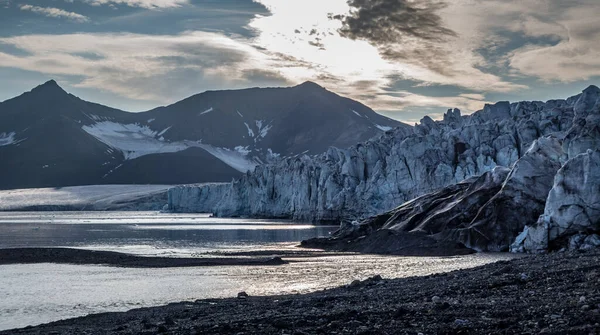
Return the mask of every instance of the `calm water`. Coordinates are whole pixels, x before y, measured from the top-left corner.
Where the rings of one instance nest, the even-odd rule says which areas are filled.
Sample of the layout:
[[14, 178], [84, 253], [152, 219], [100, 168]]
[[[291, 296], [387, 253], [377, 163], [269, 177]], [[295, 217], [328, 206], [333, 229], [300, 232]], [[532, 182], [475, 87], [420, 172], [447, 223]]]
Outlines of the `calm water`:
[[[386, 278], [421, 275], [481, 265], [512, 256], [491, 254], [454, 257], [404, 257], [361, 255], [323, 255], [316, 257], [285, 258], [296, 262], [277, 267], [238, 267], [232, 266], [158, 269], [131, 269], [103, 266], [90, 266], [55, 264], [0, 265], [0, 329], [8, 329], [100, 312], [119, 311], [180, 301], [234, 296], [242, 290], [254, 295], [306, 292], [343, 285], [352, 281], [379, 274]], [[217, 219], [201, 215], [160, 214], [153, 212], [91, 212], [72, 213], [0, 213], [0, 247], [45, 246], [64, 246], [90, 249], [113, 250], [137, 254], [186, 257], [200, 257], [214, 251], [234, 251], [271, 250], [274, 255], [283, 250], [293, 250], [300, 240], [318, 236], [326, 236], [337, 227], [305, 225], [263, 220]]]
[[0, 248], [20, 247], [63, 246], [109, 250], [156, 255], [165, 255], [174, 254], [181, 257], [195, 253], [212, 251], [248, 249], [276, 246], [283, 243], [298, 242], [304, 239], [320, 236], [326, 236], [338, 227], [332, 226], [320, 226], [268, 220], [236, 219], [211, 218], [204, 214], [168, 214], [153, 212], [22, 212], [14, 213], [0, 212]]

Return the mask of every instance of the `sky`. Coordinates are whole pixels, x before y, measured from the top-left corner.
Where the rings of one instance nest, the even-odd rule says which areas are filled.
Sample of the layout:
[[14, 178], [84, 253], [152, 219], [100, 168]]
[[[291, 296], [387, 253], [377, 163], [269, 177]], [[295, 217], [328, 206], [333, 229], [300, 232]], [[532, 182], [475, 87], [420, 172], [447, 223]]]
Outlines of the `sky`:
[[591, 84], [600, 85], [600, 0], [188, 0], [0, 0], [0, 101], [16, 96], [50, 79], [55, 79], [66, 90], [84, 99], [133, 112], [152, 109], [207, 90], [291, 86], [310, 80], [334, 92], [357, 100], [390, 117], [407, 122], [416, 122], [426, 114], [438, 120], [448, 108], [459, 108], [466, 114], [481, 109], [485, 103], [500, 101], [544, 100], [575, 95]]

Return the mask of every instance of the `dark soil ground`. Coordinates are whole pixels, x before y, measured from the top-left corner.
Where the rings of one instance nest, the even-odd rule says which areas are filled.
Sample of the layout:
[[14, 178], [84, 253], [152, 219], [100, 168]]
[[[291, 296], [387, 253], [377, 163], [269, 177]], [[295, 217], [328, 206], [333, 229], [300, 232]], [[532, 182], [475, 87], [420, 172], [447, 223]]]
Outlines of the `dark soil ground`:
[[80, 265], [87, 264], [108, 265], [121, 267], [146, 268], [185, 267], [210, 266], [235, 265], [280, 265], [285, 263], [280, 257], [270, 258], [261, 257], [245, 258], [240, 257], [190, 258], [154, 257], [139, 256], [117, 252], [88, 250], [65, 248], [9, 248], [7, 249], [0, 249], [0, 265], [9, 264], [40, 263], [53, 263], [76, 264]]
[[356, 281], [344, 287], [302, 295], [295, 295], [202, 300], [172, 304], [160, 307], [138, 309], [122, 313], [105, 313], [16, 330], [5, 331], [0, 334], [279, 334], [552, 334], [600, 334], [600, 251], [583, 253], [559, 253], [524, 257], [508, 261], [503, 261], [476, 268], [429, 276], [400, 279], [384, 279], [376, 277], [360, 282]]

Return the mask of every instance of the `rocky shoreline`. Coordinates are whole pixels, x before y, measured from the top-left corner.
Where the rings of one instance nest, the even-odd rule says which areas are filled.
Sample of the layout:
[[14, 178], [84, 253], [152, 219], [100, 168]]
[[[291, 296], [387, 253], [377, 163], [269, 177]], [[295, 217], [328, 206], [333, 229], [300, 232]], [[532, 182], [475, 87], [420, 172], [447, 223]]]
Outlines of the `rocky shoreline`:
[[190, 258], [158, 257], [140, 256], [116, 252], [90, 250], [67, 248], [8, 248], [6, 249], [0, 249], [0, 265], [15, 264], [50, 263], [88, 265], [108, 265], [121, 267], [140, 268], [194, 267], [203, 266], [227, 266], [276, 265], [287, 264], [280, 257], [234, 257]]
[[355, 281], [343, 287], [306, 294], [264, 297], [248, 297], [201, 300], [171, 304], [159, 307], [137, 309], [122, 313], [104, 313], [37, 326], [5, 331], [0, 334], [225, 334], [432, 334], [502, 333], [507, 334], [535, 333], [556, 334], [596, 334], [600, 332], [600, 251], [581, 251], [528, 256], [508, 261], [502, 261], [476, 268], [428, 276], [399, 279], [384, 279], [378, 276], [361, 281]]
[[[330, 237], [322, 238], [314, 238], [302, 241], [300, 246], [304, 248], [319, 249], [331, 251], [346, 252], [354, 252], [374, 254], [405, 256], [448, 256], [467, 255], [477, 252], [463, 244], [450, 241], [440, 241], [421, 233], [409, 233], [392, 230], [387, 230], [353, 231], [352, 233], [344, 235], [344, 223], [341, 228]], [[360, 228], [370, 228], [368, 225], [364, 225]]]

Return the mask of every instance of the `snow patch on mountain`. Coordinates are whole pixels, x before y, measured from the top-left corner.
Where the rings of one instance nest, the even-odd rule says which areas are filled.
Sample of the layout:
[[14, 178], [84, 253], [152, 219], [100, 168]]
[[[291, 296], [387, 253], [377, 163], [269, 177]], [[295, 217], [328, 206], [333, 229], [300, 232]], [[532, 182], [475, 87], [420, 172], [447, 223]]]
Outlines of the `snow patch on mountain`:
[[236, 151], [246, 156], [250, 153], [251, 153], [251, 149], [250, 151], [249, 146], [237, 146], [233, 149]]
[[[147, 126], [143, 126], [138, 124], [123, 124], [107, 121], [103, 121], [90, 126], [83, 126], [82, 129], [99, 140], [109, 146], [122, 152], [126, 160], [132, 160], [146, 155], [162, 153], [172, 153], [182, 151], [193, 147], [197, 147], [201, 148], [233, 168], [241, 172], [245, 172], [253, 170], [257, 164], [245, 157], [251, 152], [248, 147], [239, 146], [232, 150], [227, 148], [221, 148], [195, 141], [166, 142], [163, 137], [156, 139], [170, 129], [171, 127], [164, 129], [158, 134]], [[118, 168], [118, 167], [108, 172], [104, 177], [108, 175]]]
[[[128, 161], [145, 155], [161, 153], [170, 153], [182, 151], [189, 147], [186, 143], [176, 142], [166, 142], [156, 139], [157, 133], [147, 126], [142, 126], [138, 124], [122, 124], [109, 121], [104, 121], [88, 126], [83, 126], [82, 129], [102, 142], [111, 147], [120, 150]], [[169, 128], [160, 132], [165, 133]]]
[[394, 128], [393, 127], [378, 125], [379, 124], [375, 124], [376, 127], [381, 130], [385, 132], [390, 130]]
[[157, 136], [159, 136], [159, 137], [164, 135], [168, 130], [172, 128], [172, 126], [168, 127], [160, 132]]
[[235, 169], [241, 172], [253, 171], [257, 164], [247, 158], [245, 153], [239, 151], [238, 148], [244, 148], [238, 145], [235, 150], [231, 150], [226, 148], [215, 147], [207, 144], [197, 144], [197, 146], [202, 148], [226, 164]]
[[237, 114], [241, 117], [243, 118], [243, 115], [238, 111], [240, 110], [236, 110]]
[[6, 133], [2, 132], [4, 133], [0, 133], [0, 146], [5, 146], [9, 145], [14, 144], [16, 143], [15, 138], [16, 133], [14, 132]]
[[260, 120], [256, 120], [255, 123], [258, 129], [258, 133], [260, 137], [265, 138], [268, 133], [268, 131], [273, 127], [269, 124], [264, 126], [264, 122], [266, 121]]
[[245, 121], [244, 123], [248, 131], [248, 135], [251, 137], [254, 137], [255, 136], [253, 131], [250, 127]]
[[214, 110], [213, 107], [210, 108], [200, 113], [199, 114], [199, 115], [203, 115], [211, 112]]
[[351, 110], [353, 113], [360, 117], [361, 117], [363, 116], [354, 110]]
[[90, 119], [94, 121], [100, 122], [101, 121], [109, 121], [113, 118], [104, 116], [100, 116], [93, 114], [87, 114], [82, 111], [82, 113]]
[[103, 178], [105, 178], [115, 171], [121, 167], [122, 167], [123, 164], [119, 164], [119, 165], [112, 169], [103, 176]]

